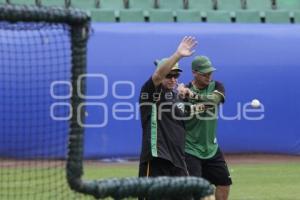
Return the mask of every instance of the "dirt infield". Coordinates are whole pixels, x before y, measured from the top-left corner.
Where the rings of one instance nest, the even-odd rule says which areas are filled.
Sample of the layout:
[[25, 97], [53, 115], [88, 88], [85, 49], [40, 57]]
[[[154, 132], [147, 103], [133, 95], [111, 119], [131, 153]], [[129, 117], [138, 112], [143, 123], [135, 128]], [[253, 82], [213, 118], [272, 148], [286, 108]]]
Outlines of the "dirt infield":
[[[300, 164], [300, 156], [283, 155], [279, 154], [227, 154], [225, 155], [224, 155], [227, 162], [232, 165], [233, 164], [261, 164], [284, 163], [299, 162], [299, 166]], [[99, 160], [87, 161], [83, 162], [88, 165], [94, 165], [106, 167], [109, 166], [117, 165], [130, 166], [134, 165], [138, 166], [138, 161], [136, 160], [129, 160], [131, 161], [119, 159], [116, 160], [112, 159], [110, 163], [110, 161], [106, 159], [105, 161]]]
[[[273, 154], [225, 154], [225, 158], [228, 164], [251, 164], [284, 163], [299, 162], [300, 166], [300, 156], [283, 155]], [[22, 160], [4, 159], [0, 159], [0, 167], [10, 168], [15, 167], [38, 167], [40, 168], [45, 167], [49, 168], [50, 167], [64, 167], [66, 161], [62, 160]], [[125, 159], [107, 159], [103, 160], [85, 160], [84, 163], [86, 165], [95, 165], [104, 167], [118, 165], [138, 166], [138, 160], [130, 159], [129, 160]]]
[[226, 161], [230, 164], [258, 164], [277, 163], [285, 163], [296, 162], [300, 162], [300, 156], [283, 155], [275, 154], [226, 154], [225, 157]]

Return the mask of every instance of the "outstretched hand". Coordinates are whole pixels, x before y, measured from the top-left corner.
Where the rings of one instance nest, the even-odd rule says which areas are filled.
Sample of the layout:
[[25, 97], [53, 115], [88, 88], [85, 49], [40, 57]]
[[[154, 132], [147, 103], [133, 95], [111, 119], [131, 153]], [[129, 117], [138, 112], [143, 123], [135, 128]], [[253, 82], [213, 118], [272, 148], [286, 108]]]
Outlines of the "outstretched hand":
[[181, 56], [186, 57], [186, 56], [190, 56], [195, 52], [194, 48], [197, 44], [197, 42], [195, 38], [196, 37], [189, 36], [185, 36], [182, 40], [177, 49], [177, 53]]

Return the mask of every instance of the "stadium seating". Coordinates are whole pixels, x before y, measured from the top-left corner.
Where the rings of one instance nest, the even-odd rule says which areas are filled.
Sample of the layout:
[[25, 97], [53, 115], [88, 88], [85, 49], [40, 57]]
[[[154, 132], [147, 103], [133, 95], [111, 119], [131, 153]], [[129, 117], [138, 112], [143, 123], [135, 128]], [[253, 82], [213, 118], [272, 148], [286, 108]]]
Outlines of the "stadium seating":
[[277, 10], [272, 10], [274, 11], [266, 11], [265, 14], [265, 22], [268, 23], [290, 23], [290, 16], [288, 11], [280, 10], [281, 11]]
[[91, 10], [91, 14], [93, 21], [98, 22], [115, 22], [115, 11], [113, 10], [97, 9], [93, 9], [95, 10]]
[[148, 17], [149, 15], [149, 10], [152, 9], [156, 8], [157, 6], [156, 4], [155, 6], [155, 1], [153, 0], [128, 0], [128, 8], [131, 9], [139, 9], [143, 10], [143, 12], [144, 16]]
[[174, 21], [173, 14], [171, 10], [161, 9], [155, 10], [153, 9], [149, 11], [149, 21], [152, 22], [172, 22]]
[[[10, 0], [10, 3], [14, 4], [18, 4], [31, 5], [35, 5], [36, 4], [35, 0]], [[5, 0], [1, 0], [4, 2], [5, 2]]]
[[122, 0], [99, 0], [99, 7], [102, 9], [112, 9], [117, 10], [125, 8], [124, 1]]
[[239, 10], [244, 8], [243, 4], [241, 3], [245, 1], [239, 0], [218, 0], [217, 3], [217, 9], [220, 10], [234, 11]]
[[41, 0], [41, 4], [47, 6], [65, 6], [65, 1], [63, 0]]
[[277, 9], [290, 10], [300, 10], [300, 0], [276, 0], [276, 5]]
[[71, 6], [74, 7], [83, 9], [88, 10], [90, 10], [95, 8], [99, 5], [97, 5], [97, 1], [95, 0], [72, 0], [71, 2]]
[[[203, 18], [209, 23], [230, 23], [232, 18], [238, 23], [258, 23], [262, 22], [271, 23], [292, 23], [294, 18], [295, 23], [299, 23], [300, 0], [67, 0], [40, 0], [41, 4], [47, 6], [70, 6], [64, 4], [69, 1], [71, 7], [84, 9], [91, 12], [93, 20], [101, 22], [114, 22], [119, 19], [120, 22], [144, 22], [149, 20], [151, 22], [174, 22], [174, 18], [176, 22], [201, 22]], [[17, 4], [23, 4], [32, 5], [36, 4], [37, 0], [10, 0], [10, 3]], [[0, 0], [0, 3], [6, 3], [6, 0]], [[271, 3], [275, 3], [275, 6]]]
[[272, 4], [271, 0], [246, 0], [246, 9], [255, 10], [265, 11], [266, 10], [271, 10], [272, 8]]
[[184, 6], [184, 1], [182, 0], [159, 0], [158, 3], [158, 8], [163, 9], [171, 9], [173, 10], [182, 9], [186, 8]]
[[261, 22], [260, 13], [259, 11], [251, 10], [244, 10], [242, 11], [236, 11], [235, 14], [236, 23], [259, 23]]
[[186, 6], [190, 9], [194, 9], [202, 11], [207, 11], [212, 10], [214, 9], [214, 5], [212, 0], [188, 0], [188, 5]]
[[206, 17], [206, 13], [207, 11], [211, 11], [214, 10], [215, 4], [214, 6], [213, 0], [189, 0], [187, 4], [187, 8], [189, 9], [193, 9], [201, 11], [201, 15], [202, 17]]
[[131, 8], [136, 9], [148, 10], [151, 9], [155, 8], [154, 0], [129, 0], [129, 6], [128, 6], [131, 10]]
[[294, 19], [294, 23], [300, 23], [300, 11], [294, 11], [293, 14]]
[[188, 9], [190, 10], [185, 10], [181, 9], [183, 10], [177, 10], [177, 22], [201, 22], [201, 16], [199, 11], [198, 10]]
[[208, 22], [215, 23], [231, 23], [231, 19], [230, 12], [228, 11], [207, 11], [206, 21]]
[[125, 9], [127, 10], [120, 10], [119, 16], [120, 22], [144, 22], [144, 18], [143, 11], [141, 10], [131, 10]]

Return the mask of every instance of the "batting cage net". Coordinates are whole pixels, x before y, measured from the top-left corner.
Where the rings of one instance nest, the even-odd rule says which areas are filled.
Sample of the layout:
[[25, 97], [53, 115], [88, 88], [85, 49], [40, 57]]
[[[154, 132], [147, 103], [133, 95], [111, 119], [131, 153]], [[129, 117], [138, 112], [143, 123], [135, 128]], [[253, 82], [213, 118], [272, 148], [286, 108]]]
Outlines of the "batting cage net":
[[[7, 5], [0, 8], [0, 131], [0, 199], [4, 200], [9, 199], [72, 199], [81, 197], [69, 188], [66, 179], [66, 161], [68, 138], [72, 113], [71, 99], [72, 93], [71, 79], [75, 68], [73, 64], [76, 48], [79, 50], [83, 49], [72, 43], [76, 40], [73, 33], [76, 26], [77, 31], [81, 32], [88, 22], [88, 16], [81, 12], [73, 10], [66, 10], [58, 8], [44, 8]], [[87, 39], [83, 38], [82, 42], [84, 47]]]
[[86, 49], [88, 37], [90, 17], [80, 10], [49, 7], [2, 5], [0, 9], [0, 128], [0, 199], [6, 200], [29, 199], [83, 199], [111, 197], [117, 199], [143, 197], [150, 199], [162, 199], [166, 197], [170, 199], [198, 199], [213, 195], [213, 189], [209, 183], [203, 179], [192, 177], [127, 178], [119, 179], [94, 180], [90, 181], [82, 180], [83, 172], [83, 160], [84, 106], [86, 63]]

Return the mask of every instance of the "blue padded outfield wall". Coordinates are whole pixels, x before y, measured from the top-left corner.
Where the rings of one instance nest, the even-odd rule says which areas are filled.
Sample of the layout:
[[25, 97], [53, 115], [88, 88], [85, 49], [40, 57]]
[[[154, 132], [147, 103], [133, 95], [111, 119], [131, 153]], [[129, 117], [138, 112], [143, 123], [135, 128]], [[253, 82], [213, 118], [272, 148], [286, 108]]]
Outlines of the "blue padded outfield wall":
[[[103, 127], [86, 129], [85, 152], [86, 157], [138, 156], [141, 145], [141, 129], [138, 112], [137, 102], [140, 88], [144, 81], [149, 78], [155, 68], [152, 62], [158, 58], [169, 56], [175, 49], [184, 35], [193, 35], [200, 41], [195, 53], [209, 56], [218, 70], [215, 74], [215, 79], [222, 81], [226, 88], [226, 102], [223, 108], [223, 119], [219, 119], [218, 140], [225, 152], [231, 153], [260, 152], [267, 153], [300, 154], [300, 132], [298, 126], [300, 122], [300, 90], [296, 88], [300, 86], [300, 61], [299, 57], [300, 47], [300, 25], [267, 25], [263, 24], [249, 25], [228, 24], [224, 25], [210, 24], [121, 24], [93, 24], [93, 33], [89, 41], [88, 72], [103, 75], [103, 77], [91, 77], [88, 84], [88, 95], [101, 95], [105, 98], [98, 100], [89, 100], [89, 102], [101, 102], [102, 105], [86, 107], [88, 111], [87, 122], [106, 125]], [[190, 65], [192, 58], [185, 58], [180, 63], [185, 72], [179, 81], [186, 82], [191, 79]], [[263, 102], [264, 112], [257, 110], [253, 113], [248, 103], [255, 98]], [[262, 120], [248, 120], [253, 118]], [[123, 121], [117, 119], [123, 117]]]
[[54, 86], [53, 96], [50, 91], [51, 85], [57, 81], [69, 83], [71, 75], [71, 47], [69, 26], [60, 24], [34, 23], [10, 23], [0, 22], [0, 157], [17, 158], [60, 158], [65, 156], [68, 136], [68, 131], [69, 123], [65, 120], [54, 120], [50, 116], [50, 112], [52, 105], [59, 104], [54, 110], [54, 116], [68, 116], [69, 108], [65, 105], [69, 105], [69, 98], [57, 99], [53, 97], [58, 96], [62, 96], [69, 93], [67, 84]]
[[[136, 24], [126, 23], [94, 23], [88, 47], [88, 64], [86, 106], [85, 153], [85, 158], [138, 157], [141, 147], [141, 139], [142, 135], [138, 105], [138, 99], [140, 88], [155, 70], [153, 61], [157, 59], [171, 55], [184, 35], [194, 35], [199, 41], [195, 55], [205, 55], [210, 57], [217, 70], [214, 75], [215, 79], [224, 83], [226, 90], [226, 102], [221, 109], [218, 130], [218, 140], [225, 153], [276, 153], [300, 155], [300, 132], [298, 128], [300, 121], [300, 89], [300, 61], [299, 57], [300, 47], [300, 26], [291, 24], [281, 25], [253, 24], [249, 25], [237, 24], [216, 24], [140, 23]], [[45, 95], [40, 100], [47, 103], [37, 105], [46, 107], [41, 114], [30, 113], [21, 117], [19, 111], [11, 112], [6, 119], [31, 120], [30, 124], [25, 122], [28, 131], [35, 133], [30, 137], [37, 137], [34, 143], [30, 143], [33, 139], [22, 135], [23, 131], [13, 122], [5, 126], [7, 121], [2, 120], [0, 137], [5, 139], [0, 145], [1, 156], [18, 156], [18, 145], [23, 145], [28, 140], [29, 144], [27, 156], [33, 157], [41, 155], [42, 148], [49, 145], [49, 157], [60, 158], [65, 156], [67, 149], [56, 149], [54, 154], [50, 152], [51, 145], [55, 147], [58, 141], [63, 146], [67, 146], [68, 121], [53, 121], [50, 117], [50, 107], [55, 101], [69, 103], [65, 100], [55, 100], [49, 95], [51, 81], [66, 81], [71, 77], [68, 71], [70, 67], [70, 61], [68, 57], [65, 66], [60, 66], [65, 62], [61, 60], [49, 78], [49, 73], [39, 76], [39, 80], [49, 80], [32, 88], [45, 88]], [[184, 71], [180, 81], [186, 83], [192, 78], [190, 64], [194, 56], [180, 60], [181, 67]], [[15, 90], [21, 94], [5, 91], [5, 84], [2, 88], [1, 105], [13, 100], [3, 98], [11, 95], [16, 98], [24, 93], [22, 87]], [[62, 51], [54, 51], [60, 59], [70, 54], [67, 43], [68, 35], [64, 32], [62, 47]], [[249, 104], [253, 98], [261, 101], [263, 105], [260, 109], [253, 110]], [[56, 94], [68, 95], [67, 84], [63, 82]], [[10, 135], [2, 136], [4, 126], [7, 130], [12, 126], [17, 127], [9, 140]], [[34, 120], [41, 120], [42, 115], [46, 127], [35, 126]], [[28, 105], [28, 98], [15, 100], [18, 105]], [[13, 141], [17, 134], [18, 142], [12, 147], [4, 141]], [[26, 82], [20, 71], [16, 77], [20, 81]], [[58, 32], [54, 30], [46, 33], [55, 37]], [[66, 105], [58, 113], [68, 113]], [[37, 40], [38, 46], [44, 46], [45, 42]], [[0, 79], [5, 80], [6, 75], [2, 73]], [[31, 111], [35, 109], [30, 107], [23, 107]], [[42, 156], [47, 157], [47, 152], [43, 152]], [[56, 73], [56, 69], [66, 73]], [[37, 70], [41, 73], [37, 68], [31, 67], [32, 70]], [[45, 132], [51, 133], [44, 137]], [[32, 52], [39, 56], [36, 50]], [[3, 112], [6, 108], [0, 106]], [[48, 64], [46, 69], [51, 71]], [[28, 45], [21, 43], [24, 47]], [[60, 140], [55, 140], [59, 136]]]

